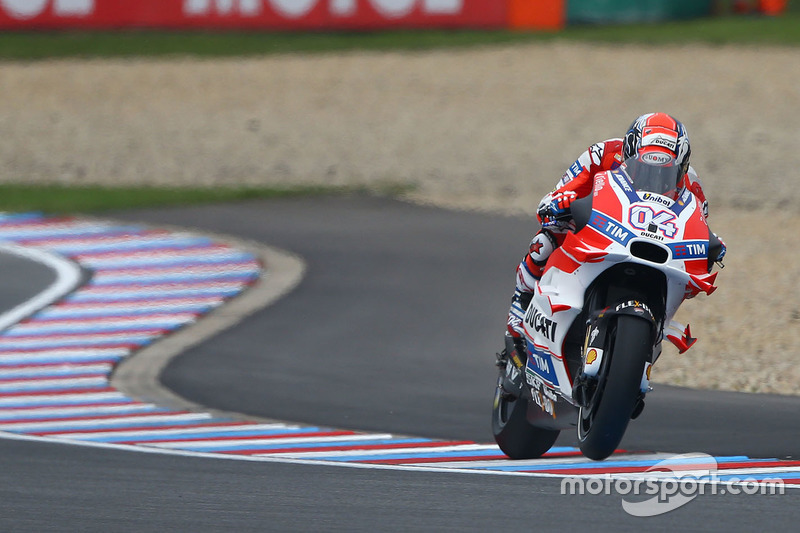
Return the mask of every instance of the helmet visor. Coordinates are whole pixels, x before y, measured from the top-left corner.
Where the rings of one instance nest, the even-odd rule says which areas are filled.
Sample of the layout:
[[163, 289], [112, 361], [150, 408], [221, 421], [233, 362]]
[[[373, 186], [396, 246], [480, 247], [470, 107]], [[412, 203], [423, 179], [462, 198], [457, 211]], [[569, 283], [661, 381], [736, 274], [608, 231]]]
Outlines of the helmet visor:
[[681, 172], [676, 160], [673, 156], [661, 151], [648, 151], [627, 159], [624, 164], [625, 171], [629, 177], [635, 190], [650, 192], [665, 195], [676, 191]]

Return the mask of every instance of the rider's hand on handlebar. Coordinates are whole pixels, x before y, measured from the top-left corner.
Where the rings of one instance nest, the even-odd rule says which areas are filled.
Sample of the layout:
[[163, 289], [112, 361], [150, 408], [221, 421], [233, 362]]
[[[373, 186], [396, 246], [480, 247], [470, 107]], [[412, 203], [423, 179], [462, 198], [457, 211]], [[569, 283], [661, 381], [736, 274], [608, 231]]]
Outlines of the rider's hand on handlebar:
[[577, 199], [578, 195], [573, 191], [564, 191], [553, 195], [550, 202], [540, 210], [540, 215], [544, 215], [549, 218], [558, 219], [566, 218], [570, 216], [570, 212], [569, 208], [573, 201]]
[[715, 234], [721, 245], [720, 251], [719, 252], [714, 262], [721, 263], [726, 253], [727, 249], [726, 245], [720, 236]]

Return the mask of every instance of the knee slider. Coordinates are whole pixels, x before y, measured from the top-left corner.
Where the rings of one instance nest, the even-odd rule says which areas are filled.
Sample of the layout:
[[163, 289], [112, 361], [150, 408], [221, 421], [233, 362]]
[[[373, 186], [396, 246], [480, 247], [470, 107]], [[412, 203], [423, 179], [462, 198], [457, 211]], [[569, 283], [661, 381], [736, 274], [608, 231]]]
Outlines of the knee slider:
[[543, 267], [552, 253], [558, 246], [556, 239], [548, 230], [542, 230], [534, 236], [530, 244], [529, 254], [533, 263], [538, 266]]

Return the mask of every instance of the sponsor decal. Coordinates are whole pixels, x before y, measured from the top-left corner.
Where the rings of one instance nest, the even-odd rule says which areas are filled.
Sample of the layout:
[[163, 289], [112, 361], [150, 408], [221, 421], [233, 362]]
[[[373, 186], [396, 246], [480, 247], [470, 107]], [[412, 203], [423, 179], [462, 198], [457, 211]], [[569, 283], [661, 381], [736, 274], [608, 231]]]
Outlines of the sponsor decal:
[[583, 171], [583, 167], [581, 166], [580, 162], [576, 160], [569, 168], [567, 172], [567, 173], [570, 177], [574, 179], [576, 177]]
[[[184, 13], [191, 16], [204, 16], [215, 14], [226, 16], [233, 16], [254, 17], [262, 14], [265, 4], [270, 6], [276, 11], [289, 18], [298, 18], [306, 15], [323, 0], [184, 0]], [[397, 18], [407, 16], [417, 5], [425, 14], [451, 14], [460, 13], [463, 7], [463, 0], [368, 0], [369, 4], [377, 11], [388, 18]], [[330, 14], [341, 16], [353, 16], [358, 10], [357, 0], [328, 0]]]
[[708, 252], [708, 241], [685, 241], [666, 245], [672, 250], [673, 258], [682, 260], [687, 259], [702, 259], [707, 258]]
[[602, 364], [603, 350], [599, 348], [591, 348], [587, 351], [583, 367], [583, 372], [586, 376], [595, 377], [598, 373]]
[[604, 188], [605, 184], [605, 180], [604, 180], [602, 175], [600, 174], [596, 174], [594, 180], [594, 195], [595, 197], [599, 195], [600, 191]]
[[543, 396], [542, 391], [532, 391], [532, 397], [535, 403], [545, 412], [550, 415], [554, 418], [556, 418], [554, 405], [553, 401]]
[[665, 241], [664, 240], [664, 237], [654, 233], [651, 233], [643, 231], [639, 233], [641, 237], [647, 238], [661, 242]]
[[667, 154], [660, 152], [648, 152], [640, 156], [641, 161], [650, 165], [661, 166], [665, 166], [669, 164], [673, 159]]
[[683, 192], [677, 202], [672, 205], [671, 210], [677, 214], [675, 215], [680, 215], [686, 207], [688, 207], [691, 203], [692, 194], [689, 190], [684, 188]]
[[[262, 0], [184, 0], [184, 14], [192, 16], [201, 16], [213, 14], [228, 15], [255, 16], [261, 13], [262, 9]], [[278, 10], [289, 15], [297, 16], [306, 13], [314, 2], [314, 0], [298, 0], [290, 7], [285, 5], [279, 0], [275, 5]]]
[[644, 314], [645, 311], [653, 318], [652, 312], [646, 303], [636, 300], [631, 300], [626, 302], [618, 304], [615, 309], [615, 311], [620, 311], [627, 308], [634, 308], [634, 311], [639, 313]]
[[623, 189], [626, 193], [634, 193], [633, 189], [631, 188], [627, 178], [618, 176], [617, 182]]
[[520, 374], [519, 370], [511, 360], [507, 360], [506, 371], [508, 376], [511, 381], [516, 381]]
[[619, 187], [621, 188], [626, 195], [630, 203], [635, 203], [640, 201], [640, 198], [636, 192], [632, 189], [630, 180], [625, 172], [613, 172], [611, 176]]
[[558, 399], [555, 393], [537, 376], [533, 374], [529, 374], [527, 377], [528, 384], [531, 388], [531, 395], [535, 403], [545, 412], [551, 415], [554, 419], [556, 418], [555, 405], [557, 403]]
[[86, 16], [92, 13], [94, 9], [95, 0], [0, 0], [0, 8], [13, 18], [22, 20], [32, 18], [42, 14], [51, 6], [55, 16], [64, 17]]
[[588, 224], [622, 245], [627, 245], [628, 242], [633, 236], [632, 232], [626, 230], [622, 224], [594, 210]]
[[531, 306], [528, 311], [525, 319], [527, 324], [537, 332], [542, 334], [546, 338], [553, 342], [555, 341], [556, 331], [558, 323], [548, 318], [535, 307]]
[[676, 220], [677, 216], [673, 211], [667, 210], [662, 210], [656, 211], [652, 206], [634, 205], [629, 212], [629, 222], [634, 228], [651, 233], [661, 232], [666, 237], [671, 239], [674, 238], [678, 231], [676, 225], [671, 221]]
[[539, 377], [546, 383], [551, 384], [557, 388], [559, 383], [555, 370], [553, 361], [550, 354], [540, 349], [536, 348], [536, 346], [529, 342], [528, 347], [530, 354], [528, 361], [526, 374], [532, 374]]
[[652, 146], [657, 146], [666, 148], [676, 153], [677, 143], [677, 135], [670, 135], [664, 132], [653, 132], [649, 130], [645, 130], [642, 136], [641, 147]]
[[671, 206], [674, 202], [670, 198], [657, 194], [649, 192], [644, 192], [641, 197], [643, 201], [647, 201], [659, 203], [666, 206]]
[[114, 28], [189, 28], [306, 29], [317, 28], [344, 29], [348, 28], [375, 29], [397, 26], [408, 27], [423, 27], [438, 26], [443, 23], [456, 27], [467, 26], [506, 27], [509, 22], [505, 4], [490, 0], [370, 0], [103, 0], [0, 0], [0, 28]]

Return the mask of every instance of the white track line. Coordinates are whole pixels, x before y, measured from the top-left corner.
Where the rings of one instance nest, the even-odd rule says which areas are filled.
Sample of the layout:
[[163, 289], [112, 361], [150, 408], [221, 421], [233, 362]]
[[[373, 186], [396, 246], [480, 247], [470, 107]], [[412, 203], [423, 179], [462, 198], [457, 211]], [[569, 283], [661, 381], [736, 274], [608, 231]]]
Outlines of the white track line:
[[81, 280], [81, 270], [78, 265], [59, 255], [35, 248], [24, 247], [8, 242], [0, 242], [0, 250], [12, 254], [29, 259], [47, 266], [56, 271], [56, 280], [47, 288], [32, 298], [1, 314], [0, 315], [0, 331], [4, 330], [10, 326], [59, 299], [76, 288]]

